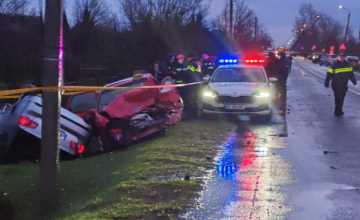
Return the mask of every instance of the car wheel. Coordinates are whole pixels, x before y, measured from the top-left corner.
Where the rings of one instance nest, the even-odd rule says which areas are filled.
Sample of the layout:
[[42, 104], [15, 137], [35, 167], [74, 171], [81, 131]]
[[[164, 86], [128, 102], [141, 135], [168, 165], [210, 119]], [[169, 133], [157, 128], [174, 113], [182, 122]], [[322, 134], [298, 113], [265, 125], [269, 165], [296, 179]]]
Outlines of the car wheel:
[[102, 145], [102, 149], [103, 147], [104, 152], [109, 152], [113, 151], [117, 149], [117, 143], [113, 140], [112, 139], [108, 134], [106, 137], [102, 137], [101, 139]]
[[320, 61], [319, 65], [322, 66], [322, 63]]
[[85, 157], [87, 157], [102, 153], [104, 151], [103, 147], [97, 137], [92, 137], [87, 145], [86, 145], [84, 153], [80, 156]]

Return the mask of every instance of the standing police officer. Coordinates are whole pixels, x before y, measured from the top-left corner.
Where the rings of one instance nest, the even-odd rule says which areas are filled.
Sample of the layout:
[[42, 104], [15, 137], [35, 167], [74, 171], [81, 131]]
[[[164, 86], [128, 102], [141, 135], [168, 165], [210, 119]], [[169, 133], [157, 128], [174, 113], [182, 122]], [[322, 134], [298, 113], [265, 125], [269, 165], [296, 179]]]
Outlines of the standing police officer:
[[280, 94], [280, 100], [285, 101], [286, 101], [287, 91], [286, 84], [289, 73], [289, 63], [286, 57], [286, 56], [285, 52], [282, 52], [278, 55], [280, 55], [280, 57], [278, 69], [278, 80], [277, 84], [278, 90]]
[[345, 57], [346, 57], [344, 53], [340, 53], [337, 58], [337, 62], [336, 60], [330, 67], [327, 72], [327, 75], [325, 81], [325, 87], [328, 88], [331, 79], [332, 83], [332, 88], [334, 93], [335, 99], [335, 108], [334, 115], [339, 117], [343, 115], [344, 113], [342, 110], [343, 105], [346, 93], [348, 89], [348, 84], [349, 78], [353, 84], [356, 85], [357, 83], [356, 79], [354, 75], [353, 69], [351, 65], [345, 61]]
[[173, 70], [172, 65], [175, 59], [175, 56], [171, 53], [169, 53], [166, 57], [164, 61], [160, 64], [159, 69], [159, 73], [157, 75], [157, 80], [160, 84], [163, 79], [164, 78], [168, 76], [174, 77], [175, 73]]

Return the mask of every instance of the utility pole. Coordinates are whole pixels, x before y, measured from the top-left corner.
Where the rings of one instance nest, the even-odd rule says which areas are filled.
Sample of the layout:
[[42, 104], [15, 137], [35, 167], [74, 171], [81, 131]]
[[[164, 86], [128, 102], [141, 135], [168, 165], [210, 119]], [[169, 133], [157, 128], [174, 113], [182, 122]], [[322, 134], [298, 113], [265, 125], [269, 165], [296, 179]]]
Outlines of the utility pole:
[[255, 36], [254, 34], [255, 38], [255, 41], [257, 41], [257, 24], [258, 20], [256, 16], [255, 19]]
[[[59, 120], [61, 97], [60, 91], [57, 92], [44, 92], [43, 96], [42, 117], [42, 129], [40, 169], [39, 180], [39, 211], [42, 216], [52, 213], [55, 211], [57, 203], [57, 175], [59, 151], [58, 133], [60, 130], [60, 118]], [[43, 86], [60, 86], [62, 81], [63, 38], [63, 0], [46, 0], [45, 23], [44, 41], [43, 78]]]
[[233, 0], [230, 0], [230, 39], [233, 40]]
[[348, 17], [346, 30], [345, 37], [345, 42], [344, 42], [345, 44], [347, 40], [348, 30], [350, 18], [350, 13], [349, 11]]

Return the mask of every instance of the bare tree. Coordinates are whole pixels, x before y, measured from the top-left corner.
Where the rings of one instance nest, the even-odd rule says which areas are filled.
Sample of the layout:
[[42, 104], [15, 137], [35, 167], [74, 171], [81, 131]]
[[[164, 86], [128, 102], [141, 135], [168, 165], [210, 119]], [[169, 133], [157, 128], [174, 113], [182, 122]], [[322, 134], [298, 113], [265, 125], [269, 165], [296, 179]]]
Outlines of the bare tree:
[[158, 25], [162, 27], [166, 26], [166, 24], [173, 22], [177, 20], [184, 22], [189, 22], [194, 14], [194, 11], [202, 10], [202, 12], [205, 12], [203, 7], [201, 7], [203, 0], [118, 0], [119, 5], [122, 12], [126, 18], [129, 22], [132, 29], [134, 30], [138, 29], [137, 24], [149, 21], [155, 25]]
[[26, 12], [27, 7], [29, 3], [29, 1], [27, 0], [0, 0], [0, 13], [9, 14], [25, 14]]
[[293, 30], [296, 35], [296, 42], [293, 46], [294, 48], [302, 46], [305, 48], [305, 52], [309, 52], [313, 45], [317, 45], [319, 49], [320, 48], [327, 48], [333, 45], [335, 46], [339, 44], [341, 37], [343, 33], [343, 28], [337, 20], [326, 14], [315, 10], [310, 2], [307, 4], [301, 4], [299, 11], [299, 15], [300, 16], [296, 17], [294, 26]]
[[101, 0], [76, 0], [75, 2], [74, 15], [77, 24], [80, 23], [90, 27], [101, 26], [108, 26], [109, 19], [108, 12], [109, 11], [107, 6], [106, 3]]
[[[249, 9], [244, 0], [240, 1], [237, 1], [234, 6], [234, 12], [233, 16], [234, 20], [234, 28], [233, 33], [234, 39], [245, 39], [250, 40], [254, 32], [254, 29], [255, 15], [253, 11]], [[215, 28], [228, 32], [229, 28], [229, 20], [230, 14], [229, 3], [227, 3], [221, 15], [216, 18], [213, 22], [213, 25], [215, 25]]]

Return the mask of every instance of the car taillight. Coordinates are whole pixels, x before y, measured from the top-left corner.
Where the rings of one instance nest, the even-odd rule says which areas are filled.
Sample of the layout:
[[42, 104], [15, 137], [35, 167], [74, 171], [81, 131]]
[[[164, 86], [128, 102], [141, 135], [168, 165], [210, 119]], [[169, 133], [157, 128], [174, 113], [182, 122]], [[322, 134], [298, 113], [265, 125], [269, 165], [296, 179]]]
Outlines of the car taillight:
[[85, 146], [80, 144], [79, 144], [77, 148], [77, 152], [80, 154], [82, 154], [84, 152]]
[[19, 121], [19, 125], [23, 126], [27, 126], [31, 121], [28, 117], [24, 116], [23, 116], [21, 117], [20, 117]]
[[73, 141], [70, 141], [70, 145], [69, 143], [70, 148], [74, 151], [77, 151], [77, 153], [82, 154], [84, 152], [85, 148], [85, 146], [81, 144], [79, 144]]
[[22, 116], [21, 118], [20, 116], [19, 123], [18, 121], [19, 125], [24, 126], [31, 129], [35, 129], [37, 128], [39, 124], [31, 120], [27, 117], [26, 116]]
[[78, 150], [77, 149], [78, 144], [76, 142], [72, 141], [70, 141], [70, 148], [74, 151]]

